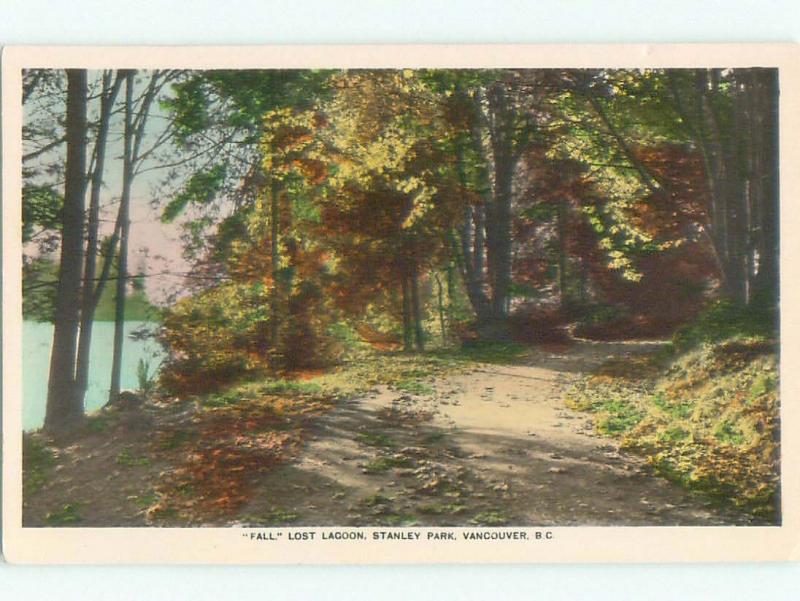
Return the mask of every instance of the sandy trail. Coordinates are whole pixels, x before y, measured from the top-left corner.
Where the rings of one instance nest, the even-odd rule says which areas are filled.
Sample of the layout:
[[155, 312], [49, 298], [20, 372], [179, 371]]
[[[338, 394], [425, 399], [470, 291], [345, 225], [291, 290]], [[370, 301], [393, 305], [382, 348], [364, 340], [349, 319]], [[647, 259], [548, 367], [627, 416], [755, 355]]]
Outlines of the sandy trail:
[[296, 460], [279, 467], [261, 482], [252, 500], [231, 524], [364, 526], [369, 525], [517, 525], [521, 526], [572, 525], [713, 525], [750, 523], [747, 516], [720, 509], [692, 495], [679, 486], [651, 474], [640, 458], [621, 452], [613, 440], [597, 436], [589, 416], [572, 411], [563, 404], [563, 393], [577, 378], [606, 359], [653, 350], [658, 343], [579, 343], [562, 353], [540, 351], [524, 365], [478, 365], [475, 370], [428, 383], [434, 393], [418, 397], [383, 388], [347, 402], [317, 422], [305, 447]]

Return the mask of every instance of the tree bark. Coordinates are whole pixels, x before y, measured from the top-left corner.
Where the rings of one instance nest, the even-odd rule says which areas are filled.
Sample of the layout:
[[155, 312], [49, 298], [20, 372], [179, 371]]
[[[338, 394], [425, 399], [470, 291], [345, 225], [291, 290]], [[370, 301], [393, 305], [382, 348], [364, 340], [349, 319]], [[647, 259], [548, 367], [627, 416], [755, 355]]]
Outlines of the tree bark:
[[136, 70], [125, 70], [126, 91], [123, 166], [123, 186], [118, 217], [119, 227], [119, 247], [118, 272], [115, 314], [115, 331], [112, 361], [111, 383], [108, 400], [113, 401], [119, 396], [121, 385], [122, 353], [124, 342], [124, 329], [125, 307], [128, 276], [128, 249], [130, 234], [130, 209], [132, 185], [140, 162], [148, 155], [150, 151], [141, 152], [141, 146], [146, 136], [146, 126], [150, 109], [159, 91], [170, 78], [161, 71], [153, 71], [145, 91], [135, 108], [133, 98]]
[[410, 279], [406, 269], [402, 268], [401, 273], [402, 299], [403, 340], [404, 342], [404, 351], [409, 352], [413, 350], [413, 336], [411, 310], [411, 297], [409, 281]]
[[758, 268], [754, 279], [752, 301], [762, 306], [772, 308], [777, 307], [779, 288], [779, 89], [778, 72], [774, 69], [755, 70], [753, 77], [757, 86], [756, 94], [757, 102], [755, 113], [761, 117], [757, 127], [759, 150], [757, 166], [753, 177], [760, 183], [755, 225], [759, 230], [757, 250], [758, 254]]
[[474, 272], [479, 275], [482, 286], [485, 260], [485, 231], [486, 223], [484, 205], [476, 205], [473, 210], [472, 215], [474, 226], [474, 242], [472, 258]]
[[122, 352], [123, 348], [126, 292], [128, 273], [127, 267], [128, 247], [130, 231], [130, 209], [131, 191], [134, 174], [134, 147], [133, 103], [134, 71], [126, 73], [125, 119], [123, 163], [123, 185], [120, 203], [120, 235], [118, 261], [118, 276], [116, 288], [114, 339], [112, 359], [111, 384], [109, 394], [109, 402], [115, 401], [119, 396], [121, 389]]
[[120, 235], [121, 228], [120, 213], [118, 212], [114, 230], [103, 251], [103, 264], [100, 275], [97, 279], [97, 284], [93, 291], [92, 305], [95, 307], [98, 305], [109, 279], [112, 265]]
[[750, 92], [735, 74], [732, 113], [732, 126], [728, 134], [728, 142], [725, 146], [728, 180], [727, 222], [728, 226], [728, 294], [736, 303], [745, 304], [749, 301], [749, 280], [748, 257], [749, 233], [748, 198], [751, 181], [748, 166], [751, 149], [751, 141], [748, 135], [747, 124], [746, 99]]
[[698, 106], [701, 117], [701, 131], [705, 141], [709, 158], [710, 172], [709, 177], [710, 191], [712, 199], [711, 216], [712, 235], [720, 261], [723, 267], [723, 280], [727, 275], [728, 260], [727, 207], [727, 192], [725, 184], [726, 177], [722, 141], [720, 133], [719, 121], [713, 108], [714, 101], [709, 88], [708, 70], [698, 69], [696, 73], [695, 84]]
[[562, 311], [566, 310], [569, 306], [567, 275], [567, 255], [566, 242], [567, 218], [566, 213], [565, 200], [560, 200], [557, 206], [557, 224], [558, 246], [558, 268], [559, 302]]
[[[91, 179], [90, 201], [82, 295], [80, 331], [77, 360], [77, 393], [83, 400], [88, 386], [89, 359], [92, 335], [93, 320], [99, 297], [95, 300], [95, 283], [98, 249], [100, 193], [103, 182], [106, 148], [111, 111], [122, 82], [122, 77], [118, 73], [112, 85], [110, 70], [103, 75], [103, 87], [100, 116], [95, 144], [95, 159]], [[102, 291], [105, 282], [102, 278], [97, 285]], [[103, 269], [104, 277], [108, 278], [108, 270]]]
[[502, 338], [505, 334], [509, 306], [511, 277], [511, 214], [512, 186], [515, 163], [513, 145], [513, 122], [507, 93], [503, 86], [498, 85], [493, 88], [489, 98], [493, 124], [490, 130], [494, 167], [494, 191], [491, 207], [487, 207], [486, 216], [486, 241], [489, 272], [492, 293], [491, 304], [491, 315], [494, 327]]
[[[473, 234], [475, 226], [472, 207], [466, 207], [464, 221], [459, 229], [459, 236], [461, 244], [460, 261], [466, 291], [478, 323], [484, 323], [490, 319], [490, 304], [484, 289], [483, 256], [482, 246], [484, 237]], [[477, 267], [476, 259], [480, 259], [480, 271]], [[479, 240], [482, 245], [479, 251], [476, 246]]]
[[83, 225], [86, 187], [87, 111], [87, 97], [88, 87], [86, 70], [68, 69], [66, 124], [67, 136], [67, 149], [60, 265], [56, 299], [54, 333], [49, 376], [45, 423], [45, 429], [55, 432], [70, 430], [83, 420], [83, 403], [76, 390], [75, 372], [80, 310], [80, 296], [83, 258]]
[[421, 311], [421, 307], [419, 295], [419, 285], [418, 268], [416, 262], [412, 262], [411, 267], [410, 281], [411, 295], [411, 300], [416, 349], [420, 352], [424, 351], [424, 333], [422, 325]]
[[437, 288], [438, 309], [440, 325], [442, 344], [446, 344], [447, 340], [446, 329], [444, 296], [444, 288], [438, 273], [437, 272], [434, 276], [436, 282]]
[[[485, 225], [484, 206], [473, 207], [468, 199], [465, 206], [462, 222], [458, 230], [460, 245], [460, 252], [455, 251], [456, 256], [469, 300], [479, 324], [487, 322], [490, 316], [490, 306], [484, 287], [484, 229]], [[465, 195], [469, 187], [466, 175], [465, 160], [465, 150], [462, 143], [457, 142], [457, 165], [461, 189]], [[480, 139], [475, 146], [475, 136], [481, 133], [475, 125], [472, 131], [473, 145], [476, 152], [480, 152], [479, 161], [483, 156]], [[482, 193], [486, 199], [487, 192], [482, 189]]]
[[726, 267], [723, 254], [723, 250], [717, 230], [722, 227], [721, 213], [719, 205], [722, 201], [720, 197], [720, 179], [721, 168], [718, 164], [718, 156], [712, 147], [709, 130], [706, 105], [707, 72], [703, 69], [695, 69], [691, 74], [689, 92], [686, 96], [688, 100], [684, 100], [679, 83], [679, 70], [667, 70], [666, 75], [675, 111], [700, 152], [703, 160], [704, 176], [708, 190], [708, 222], [703, 224], [703, 232], [709, 239], [717, 268], [724, 282]]
[[695, 101], [698, 124], [695, 128], [699, 137], [699, 145], [704, 155], [711, 200], [709, 209], [711, 237], [721, 271], [723, 291], [726, 297], [738, 303], [745, 303], [747, 299], [747, 286], [746, 259], [744, 249], [747, 235], [746, 228], [742, 229], [742, 224], [746, 217], [743, 210], [747, 181], [740, 145], [748, 142], [741, 139], [737, 130], [742, 124], [740, 91], [735, 89], [732, 93], [731, 117], [726, 127], [719, 113], [720, 93], [718, 72], [708, 69], [696, 69], [694, 81]]
[[[695, 88], [698, 119], [695, 128], [704, 157], [711, 198], [710, 209], [710, 224], [711, 236], [722, 271], [724, 295], [738, 303], [764, 302], [765, 298], [777, 299], [778, 215], [778, 88], [776, 71], [767, 69], [736, 69], [729, 75], [731, 90], [722, 92], [720, 88], [720, 72], [700, 69], [695, 72]], [[724, 93], [730, 97], [730, 113], [721, 113], [720, 100]]]
[[270, 341], [273, 348], [277, 346], [280, 328], [279, 303], [280, 288], [279, 283], [280, 255], [279, 237], [280, 231], [280, 219], [279, 186], [278, 182], [273, 180], [269, 186], [270, 202], [270, 253], [272, 282], [273, 286], [271, 294], [270, 307]]

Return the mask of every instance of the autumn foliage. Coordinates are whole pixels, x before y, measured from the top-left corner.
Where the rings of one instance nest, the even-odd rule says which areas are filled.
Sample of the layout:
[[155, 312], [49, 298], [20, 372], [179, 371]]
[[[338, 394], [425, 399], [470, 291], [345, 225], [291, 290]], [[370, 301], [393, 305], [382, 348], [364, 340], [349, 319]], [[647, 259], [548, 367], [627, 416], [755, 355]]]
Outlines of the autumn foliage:
[[240, 197], [250, 199], [217, 225], [196, 268], [216, 282], [179, 301], [166, 317], [162, 339], [172, 351], [162, 382], [171, 390], [200, 390], [212, 382], [227, 382], [253, 370], [283, 371], [331, 365], [348, 348], [342, 328], [401, 343], [405, 350], [423, 350], [427, 345], [488, 338], [563, 344], [573, 335], [605, 339], [666, 337], [691, 320], [732, 285], [731, 261], [747, 262], [751, 280], [762, 261], [756, 249], [749, 258], [724, 255], [739, 248], [720, 237], [719, 185], [709, 172], [713, 148], [697, 135], [697, 115], [685, 113], [675, 98], [697, 92], [682, 73], [651, 71], [357, 71], [331, 72], [309, 101], [277, 103], [260, 115], [259, 162], [241, 184], [252, 189]]

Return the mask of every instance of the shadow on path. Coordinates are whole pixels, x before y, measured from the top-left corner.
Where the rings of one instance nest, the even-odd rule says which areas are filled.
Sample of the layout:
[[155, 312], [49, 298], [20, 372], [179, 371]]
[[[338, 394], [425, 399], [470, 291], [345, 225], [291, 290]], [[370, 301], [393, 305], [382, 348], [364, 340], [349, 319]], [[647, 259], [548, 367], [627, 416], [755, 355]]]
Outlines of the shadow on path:
[[480, 365], [473, 371], [428, 383], [437, 391], [430, 396], [414, 396], [383, 388], [359, 398], [346, 401], [312, 427], [304, 449], [295, 461], [278, 468], [259, 483], [258, 490], [235, 524], [258, 525], [372, 526], [380, 525], [461, 526], [484, 525], [550, 526], [595, 525], [716, 525], [752, 523], [750, 516], [721, 509], [652, 474], [640, 458], [621, 452], [615, 442], [598, 436], [589, 417], [564, 407], [563, 392], [579, 375], [607, 360], [660, 349], [662, 343], [604, 343], [580, 342], [564, 353], [537, 352], [525, 365]]

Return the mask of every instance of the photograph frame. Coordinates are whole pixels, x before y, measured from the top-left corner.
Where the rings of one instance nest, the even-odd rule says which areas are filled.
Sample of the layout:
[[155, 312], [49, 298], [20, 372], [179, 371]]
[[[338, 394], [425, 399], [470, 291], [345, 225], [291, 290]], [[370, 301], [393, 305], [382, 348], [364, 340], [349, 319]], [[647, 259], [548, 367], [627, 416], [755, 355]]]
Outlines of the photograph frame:
[[[791, 136], [800, 126], [791, 108], [800, 101], [800, 75], [797, 46], [788, 44], [669, 45], [303, 46], [138, 48], [60, 47], [10, 47], [3, 52], [3, 359], [3, 524], [4, 552], [9, 561], [24, 563], [464, 563], [540, 563], [797, 560], [800, 528], [800, 478], [792, 459], [798, 456], [796, 400], [800, 382], [787, 367], [798, 361], [792, 315], [800, 299], [793, 275], [799, 246], [790, 233], [799, 223], [786, 204], [798, 191], [800, 180], [789, 167], [781, 169], [781, 341], [782, 525], [765, 527], [592, 527], [490, 528], [494, 532], [527, 532], [526, 539], [475, 542], [424, 540], [428, 528], [410, 528], [421, 533], [420, 541], [371, 539], [372, 533], [387, 528], [365, 528], [367, 541], [288, 541], [290, 533], [330, 528], [276, 528], [283, 540], [253, 537], [266, 529], [198, 528], [24, 528], [21, 524], [21, 350], [21, 244], [19, 226], [21, 143], [20, 77], [22, 68], [264, 68], [567, 67], [614, 67], [775, 66], [780, 72], [781, 101], [780, 166], [792, 165], [800, 153], [800, 144]], [[446, 528], [459, 536], [466, 528]]]

